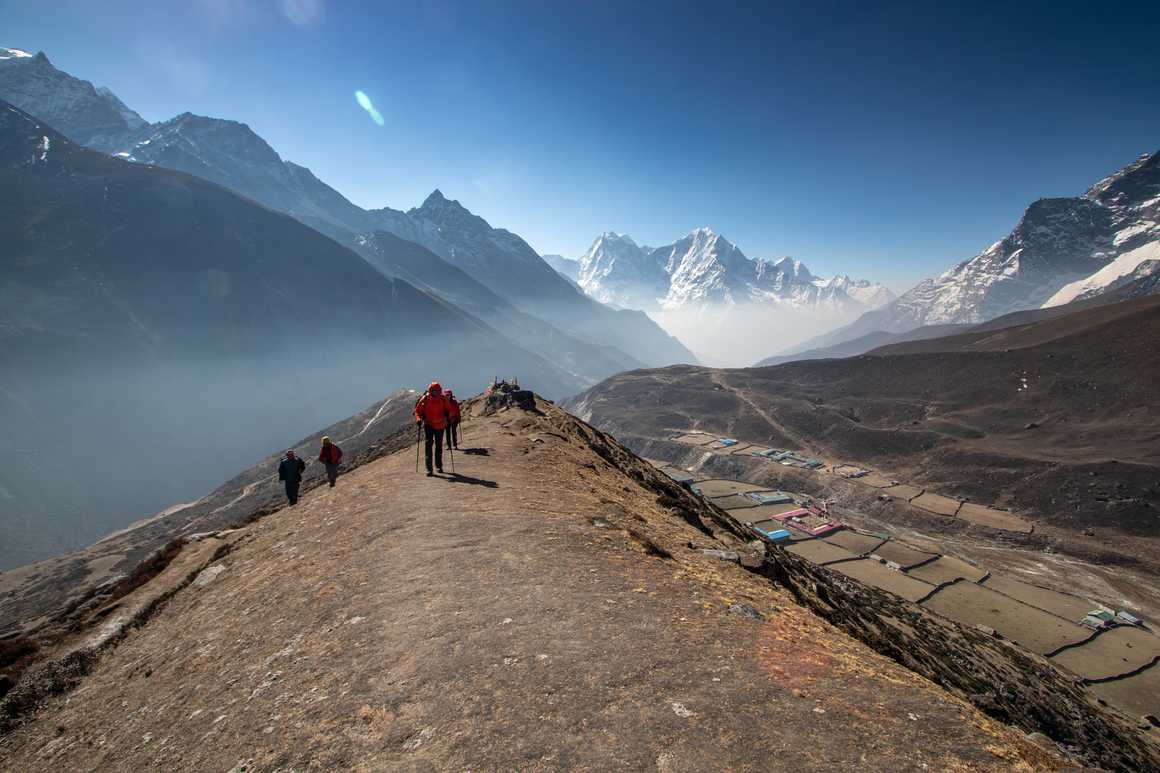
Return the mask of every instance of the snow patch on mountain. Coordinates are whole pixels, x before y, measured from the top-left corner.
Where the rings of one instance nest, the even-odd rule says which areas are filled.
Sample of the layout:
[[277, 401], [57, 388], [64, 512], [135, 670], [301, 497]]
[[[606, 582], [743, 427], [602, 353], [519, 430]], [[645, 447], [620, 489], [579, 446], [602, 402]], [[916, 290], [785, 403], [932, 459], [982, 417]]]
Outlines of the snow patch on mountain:
[[1118, 284], [1124, 278], [1136, 279], [1160, 271], [1160, 239], [1134, 249], [1124, 252], [1114, 260], [1090, 276], [1066, 285], [1045, 302], [1043, 307], [1051, 307], [1095, 296]]

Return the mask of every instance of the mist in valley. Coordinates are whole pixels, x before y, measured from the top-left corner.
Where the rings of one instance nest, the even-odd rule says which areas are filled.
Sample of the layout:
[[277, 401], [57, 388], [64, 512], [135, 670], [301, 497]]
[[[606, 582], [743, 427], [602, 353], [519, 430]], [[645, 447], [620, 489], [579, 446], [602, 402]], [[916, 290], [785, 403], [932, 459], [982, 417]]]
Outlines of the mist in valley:
[[670, 334], [678, 338], [695, 353], [702, 364], [717, 367], [748, 367], [766, 357], [780, 353], [804, 341], [848, 323], [858, 316], [857, 311], [829, 308], [803, 309], [774, 304], [746, 303], [742, 304], [720, 304], [649, 312], [649, 316]]
[[90, 363], [63, 373], [57, 361], [25, 362], [0, 376], [0, 421], [9, 430], [0, 457], [0, 571], [86, 546], [106, 535], [174, 505], [194, 501], [255, 462], [324, 427], [357, 412], [399, 388], [421, 390], [434, 379], [464, 396], [480, 392], [494, 375], [505, 376], [502, 357], [470, 329], [457, 335], [435, 334], [386, 346], [374, 341], [335, 341], [323, 337], [303, 339], [250, 356], [156, 359], [148, 364]]

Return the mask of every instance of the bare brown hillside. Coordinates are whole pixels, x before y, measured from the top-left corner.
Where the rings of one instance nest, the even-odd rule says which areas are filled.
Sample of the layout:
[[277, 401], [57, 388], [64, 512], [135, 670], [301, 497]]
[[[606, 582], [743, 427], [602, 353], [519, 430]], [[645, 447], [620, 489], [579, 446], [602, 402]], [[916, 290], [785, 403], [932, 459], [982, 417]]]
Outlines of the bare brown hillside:
[[[1026, 739], [1031, 715], [1011, 718], [1021, 729], [1005, 726], [823, 622], [758, 569], [763, 561], [728, 516], [691, 495], [605, 435], [540, 401], [532, 411], [512, 407], [467, 421], [467, 443], [479, 450], [455, 456], [456, 473], [429, 479], [417, 474], [410, 447], [360, 467], [331, 488], [315, 488], [299, 503], [216, 539], [214, 550], [185, 546], [175, 561], [193, 582], [176, 581], [168, 598], [64, 684], [50, 667], [33, 673], [8, 696], [34, 696], [38, 679], [76, 688], [26, 706], [14, 730], [0, 739], [0, 768], [7, 770], [567, 769], [652, 768], [667, 770], [837, 769], [964, 770], [1056, 769], [1067, 764], [1051, 742]], [[1151, 754], [1113, 718], [1080, 701], [1062, 683], [1038, 708], [1044, 717], [1071, 717], [1060, 738], [1080, 756], [1123, 768], [1124, 754]], [[949, 625], [942, 635], [958, 662], [987, 650], [990, 670], [1006, 658], [1002, 644], [983, 645]], [[1056, 678], [1046, 665], [1042, 674], [1020, 676], [1010, 695]], [[748, 568], [704, 551], [737, 550]]]
[[1117, 542], [1115, 547], [1156, 558], [1153, 540], [1160, 535], [1160, 344], [1160, 299], [1153, 297], [1085, 310], [1018, 327], [903, 344], [856, 358], [789, 363], [767, 368], [725, 370], [685, 367], [629, 372], [610, 379], [567, 403], [573, 411], [640, 449], [647, 438], [665, 438], [674, 430], [699, 428], [779, 448], [792, 448], [873, 468], [946, 495], [1010, 509], [1034, 522], [1079, 532], [1087, 530]]

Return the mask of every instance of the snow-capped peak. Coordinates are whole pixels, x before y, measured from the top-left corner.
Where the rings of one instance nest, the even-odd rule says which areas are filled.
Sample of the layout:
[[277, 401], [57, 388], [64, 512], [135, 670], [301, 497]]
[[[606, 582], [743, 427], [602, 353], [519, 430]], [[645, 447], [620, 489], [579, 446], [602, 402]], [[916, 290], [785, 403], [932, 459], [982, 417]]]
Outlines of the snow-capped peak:
[[[631, 245], [636, 246], [635, 242], [631, 237], [626, 234], [620, 234], [614, 231], [605, 231], [597, 237], [594, 243], [593, 248], [597, 245], [603, 242], [622, 242]], [[593, 251], [591, 247], [589, 252]]]
[[1029, 205], [1013, 231], [978, 254], [955, 265], [938, 276], [922, 282], [879, 311], [869, 314], [842, 331], [846, 341], [873, 330], [901, 332], [924, 325], [982, 322], [1014, 311], [1057, 305], [1090, 297], [1160, 272], [1160, 153], [1145, 154], [1091, 186], [1081, 197], [1040, 199]]
[[13, 59], [33, 58], [32, 54], [26, 51], [18, 49], [0, 47], [0, 60]]
[[893, 294], [884, 287], [842, 276], [839, 281], [817, 279], [802, 262], [789, 257], [772, 260], [750, 259], [735, 245], [709, 227], [703, 226], [692, 230], [672, 244], [655, 249], [638, 246], [629, 236], [610, 231], [602, 233], [580, 260], [580, 285], [590, 295], [604, 302], [640, 309], [673, 309], [691, 305], [771, 302], [802, 307], [813, 307], [820, 303], [855, 310], [872, 308], [893, 299]]
[[801, 279], [804, 281], [813, 279], [813, 275], [809, 270], [801, 261], [788, 256], [785, 256], [774, 261], [758, 259], [761, 262], [772, 266], [775, 270], [780, 271]]

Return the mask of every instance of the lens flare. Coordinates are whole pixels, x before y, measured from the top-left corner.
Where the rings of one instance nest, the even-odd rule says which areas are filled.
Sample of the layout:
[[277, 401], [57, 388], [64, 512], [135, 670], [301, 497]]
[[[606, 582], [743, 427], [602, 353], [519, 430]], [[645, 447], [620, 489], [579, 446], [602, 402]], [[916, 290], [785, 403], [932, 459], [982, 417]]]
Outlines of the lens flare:
[[374, 106], [370, 98], [365, 92], [359, 90], [355, 92], [356, 100], [360, 107], [366, 111], [371, 118], [377, 125], [382, 126], [386, 123], [382, 115]]

